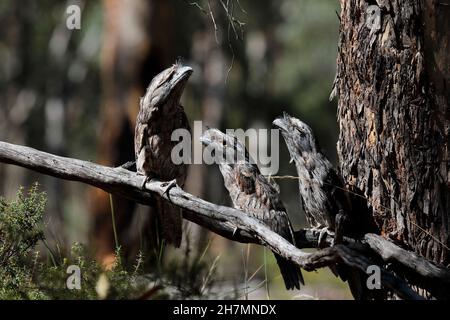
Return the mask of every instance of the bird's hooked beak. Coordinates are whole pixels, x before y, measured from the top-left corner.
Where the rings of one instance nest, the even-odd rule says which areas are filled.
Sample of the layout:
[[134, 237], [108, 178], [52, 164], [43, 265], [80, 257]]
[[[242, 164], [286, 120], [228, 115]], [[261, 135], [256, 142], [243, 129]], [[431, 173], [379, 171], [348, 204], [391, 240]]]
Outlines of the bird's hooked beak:
[[183, 66], [179, 65], [181, 66], [177, 66], [172, 75], [170, 79], [168, 79], [168, 86], [170, 91], [173, 92], [179, 92], [181, 97], [181, 92], [182, 92], [187, 81], [193, 72], [192, 68], [188, 66]]
[[211, 144], [216, 143], [220, 143], [220, 141], [222, 141], [221, 137], [223, 134], [218, 130], [214, 128], [211, 128], [207, 127], [207, 130], [203, 132], [199, 139], [202, 143], [203, 145], [208, 146]]
[[[199, 139], [205, 147], [211, 146], [210, 148], [215, 149], [215, 155], [219, 156], [219, 160], [223, 162], [222, 164], [228, 165], [232, 167], [235, 161], [239, 160], [243, 160], [247, 159], [247, 156], [245, 148], [243, 150], [241, 145], [238, 141], [236, 137], [225, 134], [217, 129], [213, 128], [210, 128], [203, 133]], [[229, 159], [233, 159], [230, 163]]]
[[[291, 120], [289, 115], [285, 112], [283, 112], [283, 115], [273, 121], [273, 125], [278, 128], [279, 128], [286, 141], [289, 145], [288, 141], [290, 140], [290, 135], [286, 133], [288, 133], [291, 127]], [[289, 163], [291, 163], [295, 161], [293, 157], [291, 156]]]
[[207, 146], [211, 144], [212, 142], [211, 138], [205, 135], [202, 135], [199, 139], [201, 143], [205, 146]]
[[289, 130], [290, 122], [290, 116], [285, 112], [282, 113], [284, 114], [280, 117], [274, 120], [272, 124], [276, 127], [283, 131], [287, 132]]
[[215, 128], [210, 128], [208, 127], [206, 131], [201, 135], [200, 140], [205, 146], [209, 145], [214, 143], [218, 145], [222, 145], [225, 148], [230, 148], [234, 146], [235, 146], [235, 139], [237, 138], [228, 135]]
[[185, 86], [189, 78], [193, 71], [191, 67], [187, 66], [183, 66], [177, 63], [173, 67], [174, 69], [169, 75], [162, 86], [164, 89], [160, 95], [158, 103], [160, 105], [164, 104], [169, 101], [173, 103], [179, 103], [182, 94]]
[[193, 72], [193, 70], [191, 67], [187, 66], [179, 66], [175, 71], [171, 79], [169, 80], [170, 82], [171, 87], [173, 88], [178, 84], [181, 82], [186, 82], [186, 81], [190, 76]]
[[153, 78], [145, 94], [141, 99], [141, 108], [157, 108], [162, 107], [169, 108], [170, 106], [179, 105], [180, 99], [188, 79], [194, 70], [188, 66], [184, 66], [177, 62], [177, 63], [161, 72]]

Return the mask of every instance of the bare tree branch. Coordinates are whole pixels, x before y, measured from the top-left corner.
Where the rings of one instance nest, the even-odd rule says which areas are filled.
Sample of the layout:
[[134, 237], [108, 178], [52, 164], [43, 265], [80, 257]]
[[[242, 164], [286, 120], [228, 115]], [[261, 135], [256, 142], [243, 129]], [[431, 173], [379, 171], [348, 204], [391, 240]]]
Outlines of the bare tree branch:
[[[184, 191], [178, 187], [174, 187], [167, 191], [168, 182], [162, 182], [153, 180], [145, 184], [146, 191], [142, 189], [144, 177], [120, 167], [112, 168], [76, 159], [62, 157], [39, 151], [32, 148], [0, 142], [0, 162], [12, 164], [27, 168], [48, 175], [67, 180], [77, 181], [97, 187], [114, 194], [126, 197], [143, 204], [151, 204], [154, 194], [188, 211], [183, 217], [231, 240], [247, 243], [255, 243], [263, 245], [287, 259], [293, 261], [305, 270], [309, 271], [339, 263], [343, 263], [360, 270], [366, 272], [368, 266], [374, 264], [370, 258], [366, 257], [356, 247], [337, 245], [311, 253], [307, 253], [297, 248], [257, 220], [238, 210], [228, 207], [216, 205], [196, 197]], [[380, 266], [381, 272], [382, 284], [403, 299], [422, 299], [419, 295], [412, 290], [404, 280]]]
[[[359, 241], [344, 236], [344, 243], [350, 248], [356, 251], [361, 255], [380, 259], [396, 274], [407, 280], [411, 284], [416, 285], [428, 291], [434, 297], [440, 299], [447, 299], [450, 295], [450, 270], [444, 267], [438, 266], [416, 253], [405, 250], [388, 240], [376, 234], [368, 233]], [[318, 248], [320, 230], [310, 229], [303, 229], [295, 232], [296, 244], [298, 248]], [[325, 239], [325, 243], [329, 246], [333, 244], [334, 237], [332, 234], [328, 234]]]
[[408, 251], [399, 247], [393, 243], [375, 234], [366, 234], [364, 237], [364, 242], [368, 244], [373, 251], [377, 252], [382, 257], [384, 261], [392, 263], [398, 263], [409, 269], [413, 272], [418, 274], [425, 278], [438, 280], [445, 282], [442, 284], [450, 285], [450, 269], [439, 267], [422, 257], [413, 252]]

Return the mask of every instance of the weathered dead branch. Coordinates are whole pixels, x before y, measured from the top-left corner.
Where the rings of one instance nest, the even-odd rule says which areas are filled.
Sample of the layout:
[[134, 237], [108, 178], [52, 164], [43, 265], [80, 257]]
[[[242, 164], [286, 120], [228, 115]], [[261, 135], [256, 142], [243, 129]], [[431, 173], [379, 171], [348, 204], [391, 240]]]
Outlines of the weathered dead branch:
[[[415, 264], [417, 273], [422, 276], [443, 279], [448, 283], [448, 270], [431, 265], [422, 258], [416, 255], [403, 256], [409, 251], [398, 248], [392, 243], [379, 245], [381, 240], [376, 236], [368, 234], [362, 243], [347, 238], [347, 245], [337, 245], [310, 253], [305, 252], [296, 247], [255, 219], [238, 210], [228, 207], [216, 205], [196, 197], [175, 186], [166, 192], [169, 183], [152, 180], [145, 185], [145, 190], [141, 189], [144, 177], [120, 167], [112, 168], [103, 166], [86, 161], [58, 156], [22, 146], [0, 142], [0, 162], [17, 165], [48, 175], [67, 180], [77, 181], [97, 187], [114, 194], [126, 197], [142, 204], [151, 204], [154, 196], [158, 196], [186, 210], [184, 218], [206, 228], [231, 240], [246, 243], [255, 243], [263, 245], [287, 259], [292, 260], [305, 270], [309, 271], [339, 263], [343, 263], [365, 272], [368, 266], [374, 264], [371, 254], [375, 251], [387, 262], [394, 259], [401, 264]], [[392, 272], [381, 267], [381, 275], [382, 285], [396, 293], [400, 297], [406, 299], [421, 299], [408, 285], [407, 282]], [[313, 230], [303, 230], [296, 233], [299, 248], [310, 247], [317, 247], [318, 233]], [[331, 245], [332, 236], [328, 236], [326, 242]]]

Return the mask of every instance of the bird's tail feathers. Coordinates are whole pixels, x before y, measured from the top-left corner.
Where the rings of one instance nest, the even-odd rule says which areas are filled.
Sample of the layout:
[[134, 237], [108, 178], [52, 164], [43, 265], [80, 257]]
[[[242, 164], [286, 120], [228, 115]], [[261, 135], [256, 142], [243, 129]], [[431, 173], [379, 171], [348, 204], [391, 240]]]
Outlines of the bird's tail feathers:
[[304, 280], [301, 271], [300, 267], [293, 262], [285, 259], [277, 254], [274, 254], [276, 259], [282, 276], [287, 290], [300, 289], [300, 284], [304, 284]]
[[165, 239], [165, 243], [171, 244], [177, 248], [180, 246], [182, 238], [182, 210], [179, 208], [161, 199], [157, 199], [157, 210], [159, 225], [161, 239]]

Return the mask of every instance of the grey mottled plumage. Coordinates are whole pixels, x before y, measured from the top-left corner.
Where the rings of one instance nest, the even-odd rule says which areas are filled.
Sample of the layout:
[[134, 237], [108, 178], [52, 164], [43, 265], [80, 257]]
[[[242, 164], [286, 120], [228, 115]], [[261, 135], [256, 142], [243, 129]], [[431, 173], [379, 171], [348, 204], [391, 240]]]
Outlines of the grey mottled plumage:
[[[283, 237], [290, 242], [294, 244], [294, 238], [291, 224], [285, 208], [279, 198], [279, 193], [278, 186], [270, 182], [261, 174], [257, 165], [252, 163], [245, 147], [233, 136], [227, 135], [216, 129], [209, 129], [202, 135], [201, 140], [210, 150], [214, 150], [216, 159], [220, 160], [219, 167], [224, 179], [225, 185], [230, 195], [234, 207], [265, 223], [269, 228]], [[304, 283], [300, 268], [294, 263], [275, 254], [276, 259], [285, 283], [287, 289], [300, 288], [300, 283]]]
[[[353, 204], [361, 204], [361, 197], [352, 197], [346, 190], [342, 179], [334, 169], [332, 164], [321, 151], [312, 131], [308, 125], [296, 118], [284, 113], [282, 117], [275, 120], [273, 124], [280, 129], [289, 151], [292, 161], [294, 161], [299, 179], [299, 188], [303, 206], [308, 223], [312, 228], [326, 228], [335, 232], [335, 239], [337, 243], [341, 242], [344, 235], [357, 238], [367, 232], [375, 231], [366, 214], [367, 208], [361, 205], [356, 208], [352, 207]], [[355, 298], [367, 298], [367, 289], [362, 288], [365, 284], [364, 277], [360, 272], [338, 265], [334, 270], [343, 280], [348, 280], [350, 288]]]
[[[186, 164], [175, 165], [171, 158], [172, 148], [178, 143], [171, 140], [172, 132], [176, 129], [190, 129], [189, 123], [183, 108], [180, 104], [180, 99], [186, 83], [192, 72], [191, 68], [177, 63], [155, 76], [148, 87], [145, 96], [140, 99], [140, 110], [137, 117], [135, 132], [135, 151], [137, 172], [149, 178], [156, 178], [163, 181], [169, 181], [176, 179], [178, 186], [183, 187], [186, 178], [187, 168]], [[160, 234], [165, 241], [178, 247], [181, 241], [182, 233], [182, 217], [180, 209], [158, 198], [156, 202], [156, 208], [160, 225]]]
[[321, 151], [311, 129], [308, 125], [301, 121], [284, 113], [283, 117], [277, 119], [272, 123], [280, 129], [289, 151], [292, 160], [295, 164], [299, 179], [299, 189], [305, 214], [309, 225], [314, 228], [323, 228], [327, 227], [331, 230], [335, 229], [335, 219], [340, 209], [347, 213], [350, 211], [350, 203], [346, 193], [343, 190], [344, 185], [339, 177], [336, 173], [331, 163]]

